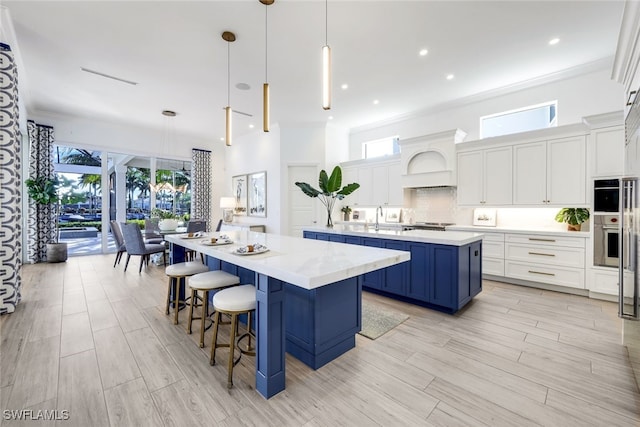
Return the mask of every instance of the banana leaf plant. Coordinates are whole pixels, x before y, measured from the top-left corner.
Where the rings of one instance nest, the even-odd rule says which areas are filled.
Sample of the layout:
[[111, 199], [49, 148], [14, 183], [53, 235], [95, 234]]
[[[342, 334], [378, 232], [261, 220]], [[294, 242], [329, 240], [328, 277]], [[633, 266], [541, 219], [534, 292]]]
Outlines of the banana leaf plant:
[[295, 182], [295, 185], [299, 187], [307, 196], [314, 198], [318, 198], [321, 202], [326, 207], [328, 216], [327, 221], [327, 227], [333, 227], [333, 223], [331, 217], [333, 208], [336, 200], [341, 200], [348, 195], [352, 193], [361, 186], [357, 183], [351, 183], [342, 187], [342, 172], [340, 167], [336, 166], [333, 170], [330, 177], [325, 170], [321, 170], [319, 177], [319, 183], [320, 191], [309, 184], [302, 182]]

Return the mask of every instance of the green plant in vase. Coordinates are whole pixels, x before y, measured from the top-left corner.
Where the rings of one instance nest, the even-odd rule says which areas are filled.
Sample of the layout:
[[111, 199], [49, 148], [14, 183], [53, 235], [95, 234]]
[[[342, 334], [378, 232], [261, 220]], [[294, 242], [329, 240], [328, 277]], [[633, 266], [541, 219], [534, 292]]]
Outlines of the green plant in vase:
[[[59, 215], [59, 201], [58, 190], [59, 182], [56, 176], [51, 178], [40, 176], [33, 178], [27, 179], [25, 183], [29, 197], [38, 205], [51, 209], [50, 213], [54, 216], [55, 220], [54, 225], [55, 234], [50, 242], [46, 242], [46, 258], [48, 262], [63, 262], [67, 260], [68, 253], [67, 244], [58, 242], [59, 234], [59, 225], [58, 221]], [[47, 217], [50, 214], [46, 213]]]
[[352, 210], [348, 205], [341, 208], [341, 212], [343, 212], [344, 216], [344, 221], [349, 221], [350, 219], [350, 215], [352, 211]]
[[563, 222], [568, 224], [568, 230], [573, 231], [580, 231], [581, 227], [581, 224], [588, 220], [590, 216], [589, 210], [586, 208], [563, 208], [555, 215], [555, 220], [558, 222]]
[[340, 167], [336, 166], [333, 170], [330, 177], [325, 170], [321, 170], [319, 177], [319, 183], [320, 191], [309, 184], [302, 182], [295, 182], [295, 185], [299, 187], [307, 196], [314, 198], [318, 198], [327, 210], [327, 227], [333, 227], [332, 216], [332, 211], [336, 200], [341, 200], [348, 195], [352, 193], [361, 186], [357, 183], [351, 183], [342, 187], [342, 172]]

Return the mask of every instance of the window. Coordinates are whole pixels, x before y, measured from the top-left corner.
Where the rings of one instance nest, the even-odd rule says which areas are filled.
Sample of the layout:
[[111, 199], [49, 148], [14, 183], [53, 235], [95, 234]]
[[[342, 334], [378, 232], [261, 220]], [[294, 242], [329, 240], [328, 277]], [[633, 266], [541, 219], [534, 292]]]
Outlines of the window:
[[557, 126], [557, 100], [545, 103], [526, 107], [520, 109], [503, 112], [486, 116], [480, 117], [480, 138], [485, 138], [511, 134]]
[[381, 139], [362, 143], [362, 158], [365, 159], [379, 157], [401, 153], [398, 142], [398, 136]]

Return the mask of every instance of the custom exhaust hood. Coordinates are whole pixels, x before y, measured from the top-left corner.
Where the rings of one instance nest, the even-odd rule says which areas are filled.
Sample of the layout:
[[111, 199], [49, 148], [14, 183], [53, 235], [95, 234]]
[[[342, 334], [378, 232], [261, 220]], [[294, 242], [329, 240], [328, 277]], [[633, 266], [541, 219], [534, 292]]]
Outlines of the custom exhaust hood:
[[434, 134], [406, 139], [398, 141], [401, 148], [401, 180], [403, 188], [437, 187], [446, 186], [456, 186], [457, 182], [456, 171], [456, 149], [455, 144], [463, 141], [467, 134], [459, 128]]

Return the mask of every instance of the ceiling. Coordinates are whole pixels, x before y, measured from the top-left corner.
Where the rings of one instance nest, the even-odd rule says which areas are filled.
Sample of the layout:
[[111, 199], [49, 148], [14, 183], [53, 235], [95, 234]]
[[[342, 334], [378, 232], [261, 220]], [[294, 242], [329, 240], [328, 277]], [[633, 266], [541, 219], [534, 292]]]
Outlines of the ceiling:
[[[327, 36], [333, 55], [333, 99], [331, 111], [321, 108], [321, 48], [325, 42], [325, 1], [277, 0], [268, 9], [268, 79], [271, 90], [271, 123], [330, 122], [348, 128], [361, 128], [378, 121], [426, 110], [587, 64], [612, 65], [623, 8], [622, 1], [328, 1]], [[210, 1], [67, 1], [2, 1], [12, 19], [25, 72], [18, 77], [27, 89], [22, 95], [30, 113], [50, 112], [161, 129], [167, 123], [160, 111], [168, 109], [178, 112], [171, 121], [176, 133], [184, 133], [214, 141], [224, 136], [224, 108], [227, 104], [227, 48], [230, 54], [230, 104], [234, 110], [254, 115], [234, 114], [234, 136], [260, 130], [262, 121], [262, 85], [265, 79], [265, 7], [258, 0]], [[138, 83], [133, 85], [81, 71], [82, 67]], [[230, 45], [220, 37], [224, 30], [235, 32], [237, 40]], [[236, 88], [238, 82], [250, 85], [249, 91]], [[552, 46], [547, 42], [557, 36], [559, 43]], [[428, 49], [427, 56], [419, 56], [420, 49]]]

